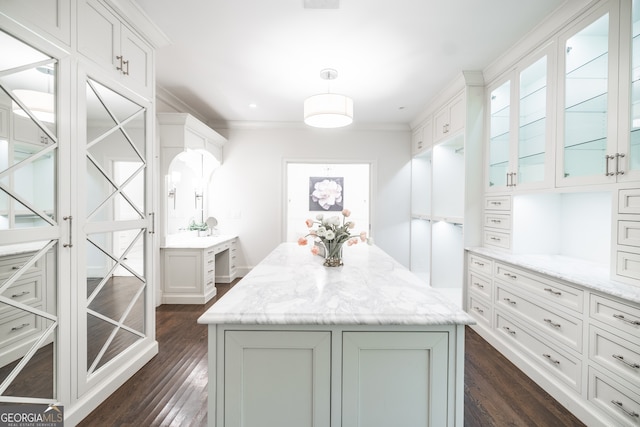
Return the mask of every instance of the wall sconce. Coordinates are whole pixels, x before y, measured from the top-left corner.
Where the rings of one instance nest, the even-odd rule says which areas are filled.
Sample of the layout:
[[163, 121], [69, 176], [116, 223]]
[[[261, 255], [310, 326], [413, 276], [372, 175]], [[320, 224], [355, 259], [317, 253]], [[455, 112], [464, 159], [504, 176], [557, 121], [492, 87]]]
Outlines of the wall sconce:
[[177, 193], [176, 184], [180, 182], [181, 176], [180, 172], [174, 171], [170, 173], [172, 174], [166, 176], [166, 179], [168, 191], [167, 197], [173, 200], [173, 209], [176, 210], [176, 205]]
[[195, 207], [197, 210], [198, 206], [198, 202], [199, 200], [202, 201], [203, 197], [203, 192], [202, 188], [196, 188], [195, 193], [194, 191], [195, 197]]

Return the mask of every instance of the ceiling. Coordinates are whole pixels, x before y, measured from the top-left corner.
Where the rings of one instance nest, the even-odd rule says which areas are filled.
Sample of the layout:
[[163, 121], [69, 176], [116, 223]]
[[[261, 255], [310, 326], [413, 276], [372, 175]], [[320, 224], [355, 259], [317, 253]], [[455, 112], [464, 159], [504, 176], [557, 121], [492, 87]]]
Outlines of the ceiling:
[[[328, 90], [354, 98], [354, 124], [409, 123], [421, 114], [430, 100], [463, 70], [482, 70], [565, 2], [558, 0], [314, 0], [318, 4], [339, 2], [338, 9], [307, 9], [303, 0], [135, 0], [173, 43], [158, 49], [156, 79], [158, 85], [191, 107], [201, 118], [210, 123], [246, 121], [255, 122], [302, 122], [304, 98]], [[340, 75], [329, 84], [319, 77], [323, 68], [335, 68]]]

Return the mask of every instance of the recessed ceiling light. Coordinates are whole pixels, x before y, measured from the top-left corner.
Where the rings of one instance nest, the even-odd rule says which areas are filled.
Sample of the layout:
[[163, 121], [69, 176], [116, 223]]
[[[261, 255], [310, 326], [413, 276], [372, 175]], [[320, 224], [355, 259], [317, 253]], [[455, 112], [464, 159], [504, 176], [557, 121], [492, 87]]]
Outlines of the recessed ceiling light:
[[258, 107], [257, 104], [253, 103], [250, 103], [249, 106], [249, 108], [254, 109], [256, 109]]

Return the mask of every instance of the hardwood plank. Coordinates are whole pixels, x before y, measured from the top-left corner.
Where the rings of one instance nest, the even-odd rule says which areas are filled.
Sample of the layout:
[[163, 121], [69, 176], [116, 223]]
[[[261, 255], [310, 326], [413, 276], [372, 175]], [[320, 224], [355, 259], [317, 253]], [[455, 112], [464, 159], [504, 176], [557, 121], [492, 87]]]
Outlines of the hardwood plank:
[[[83, 427], [102, 426], [207, 426], [207, 327], [196, 323], [198, 317], [233, 285], [217, 285], [218, 297], [206, 305], [162, 305], [157, 310], [157, 338], [160, 347], [159, 354], [78, 425]], [[471, 427], [512, 426], [583, 426], [583, 424], [470, 328], [466, 328], [465, 383], [465, 426]]]

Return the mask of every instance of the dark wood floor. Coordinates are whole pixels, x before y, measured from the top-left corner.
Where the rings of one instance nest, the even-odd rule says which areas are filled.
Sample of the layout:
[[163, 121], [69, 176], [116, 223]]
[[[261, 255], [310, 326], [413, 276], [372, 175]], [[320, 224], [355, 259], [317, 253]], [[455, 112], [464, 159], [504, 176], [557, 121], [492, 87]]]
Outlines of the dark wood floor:
[[[157, 310], [157, 339], [159, 343], [159, 354], [84, 420], [79, 426], [86, 427], [130, 426], [134, 427], [161, 426], [205, 426], [207, 421], [207, 326], [197, 325], [196, 320], [215, 300], [206, 305], [162, 305]], [[514, 366], [471, 329], [467, 327], [466, 342], [465, 391], [465, 427], [537, 426], [541, 427], [578, 426], [584, 425]], [[218, 285], [218, 299], [229, 289], [231, 285]]]

